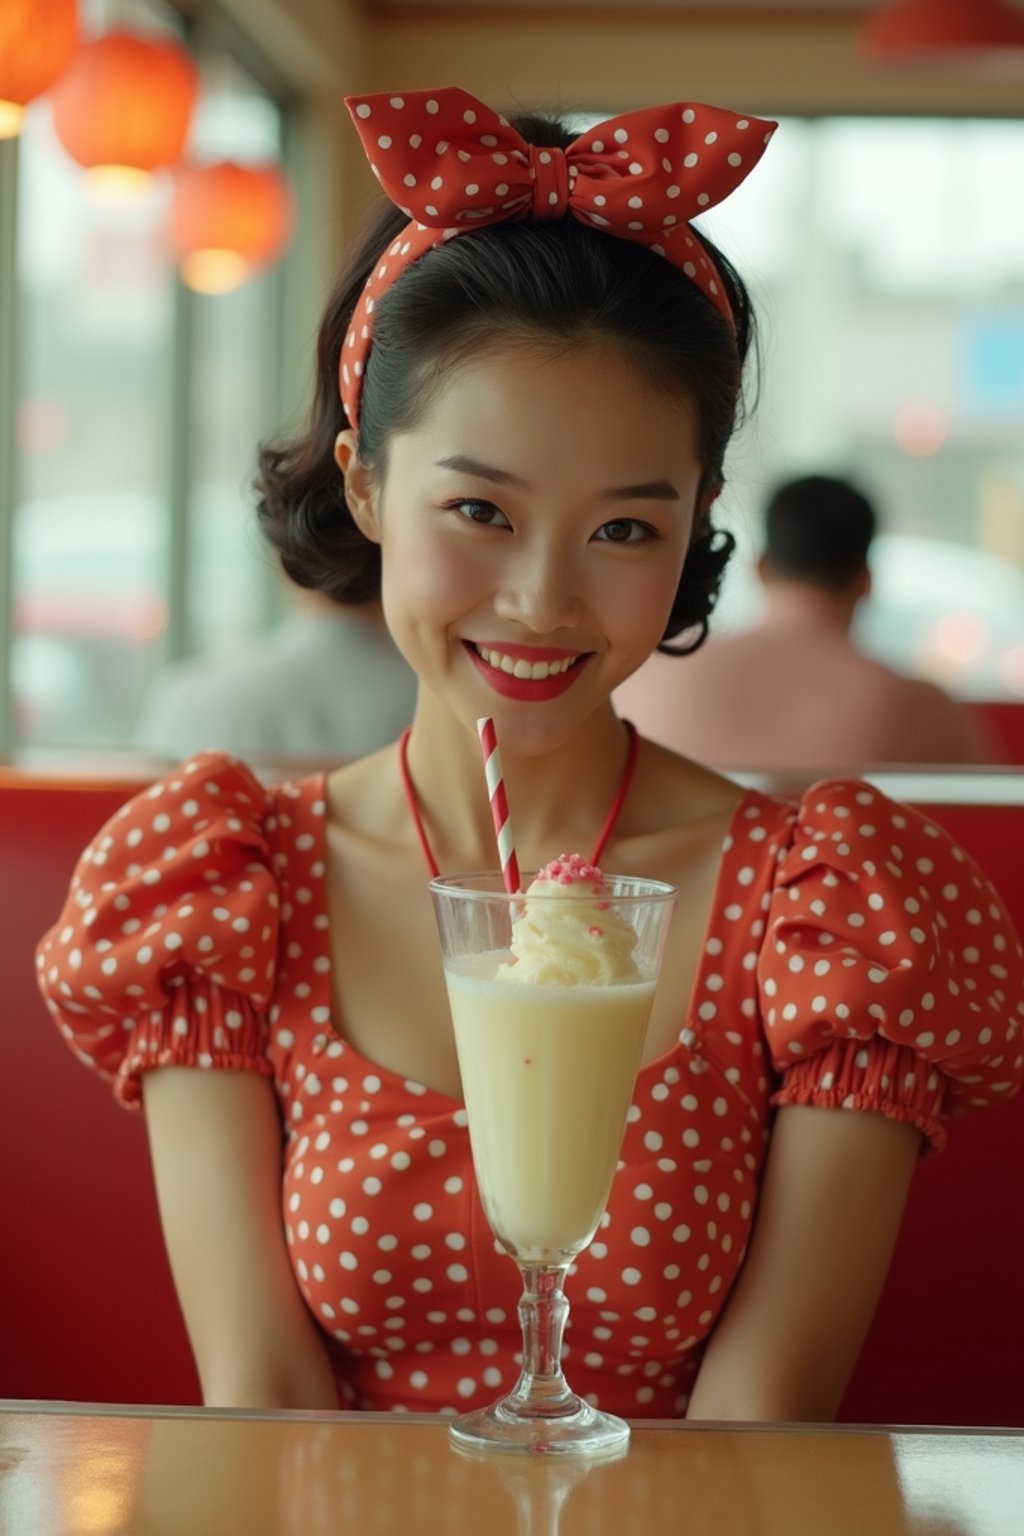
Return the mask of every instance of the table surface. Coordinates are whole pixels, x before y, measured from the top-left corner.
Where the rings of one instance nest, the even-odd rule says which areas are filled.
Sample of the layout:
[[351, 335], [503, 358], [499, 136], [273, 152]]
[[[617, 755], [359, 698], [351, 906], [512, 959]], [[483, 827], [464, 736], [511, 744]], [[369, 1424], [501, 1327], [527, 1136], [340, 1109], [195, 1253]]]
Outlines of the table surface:
[[614, 1462], [464, 1455], [451, 1447], [444, 1419], [371, 1414], [257, 1413], [0, 1402], [0, 1536], [341, 1536], [410, 1536], [421, 1531], [433, 1536], [620, 1536], [625, 1529], [649, 1536], [948, 1536], [1019, 1536], [1024, 1529], [1024, 1431], [961, 1432], [785, 1426], [722, 1426], [649, 1421], [635, 1425], [627, 1454]]

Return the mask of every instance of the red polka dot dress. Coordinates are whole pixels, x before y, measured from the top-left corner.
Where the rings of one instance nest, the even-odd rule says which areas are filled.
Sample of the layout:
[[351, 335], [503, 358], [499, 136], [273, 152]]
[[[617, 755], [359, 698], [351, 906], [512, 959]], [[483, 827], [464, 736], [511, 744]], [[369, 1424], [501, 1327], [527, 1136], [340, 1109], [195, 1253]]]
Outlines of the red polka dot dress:
[[[331, 1349], [341, 1406], [449, 1412], [487, 1403], [515, 1381], [517, 1272], [492, 1239], [476, 1193], [463, 1105], [360, 1056], [333, 1025], [326, 888], [324, 777], [266, 788], [237, 760], [206, 753], [123, 806], [81, 857], [62, 916], [38, 948], [38, 980], [58, 1026], [79, 1058], [112, 1080], [122, 1103], [138, 1104], [140, 1073], [165, 1064], [260, 1073], [273, 1081], [286, 1129], [281, 1215], [298, 1284]], [[574, 1388], [601, 1407], [633, 1417], [683, 1414], [705, 1344], [735, 1281], [750, 1233], [774, 1106], [793, 1104], [874, 1110], [915, 1125], [939, 1148], [946, 1116], [1002, 1100], [1018, 1088], [1024, 1066], [1024, 953], [994, 890], [972, 861], [927, 819], [858, 781], [817, 784], [796, 805], [746, 791], [732, 818], [696, 981], [673, 1048], [640, 1071], [607, 1216], [571, 1278], [567, 1368]]]

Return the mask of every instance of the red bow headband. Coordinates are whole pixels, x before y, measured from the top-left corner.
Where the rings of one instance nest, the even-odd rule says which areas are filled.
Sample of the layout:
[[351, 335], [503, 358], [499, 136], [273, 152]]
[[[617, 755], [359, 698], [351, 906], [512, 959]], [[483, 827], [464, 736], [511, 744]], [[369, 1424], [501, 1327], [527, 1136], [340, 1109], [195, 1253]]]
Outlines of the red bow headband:
[[388, 196], [412, 221], [381, 257], [356, 306], [340, 359], [340, 392], [350, 424], [356, 428], [361, 380], [371, 345], [375, 305], [410, 263], [433, 247], [466, 231], [511, 219], [560, 217], [568, 211], [583, 223], [650, 248], [680, 268], [732, 324], [733, 317], [722, 280], [688, 220], [724, 200], [756, 165], [778, 124], [695, 103], [674, 103], [624, 114], [598, 124], [563, 149], [530, 146], [500, 115], [458, 87], [349, 97], [346, 102], [374, 172]]

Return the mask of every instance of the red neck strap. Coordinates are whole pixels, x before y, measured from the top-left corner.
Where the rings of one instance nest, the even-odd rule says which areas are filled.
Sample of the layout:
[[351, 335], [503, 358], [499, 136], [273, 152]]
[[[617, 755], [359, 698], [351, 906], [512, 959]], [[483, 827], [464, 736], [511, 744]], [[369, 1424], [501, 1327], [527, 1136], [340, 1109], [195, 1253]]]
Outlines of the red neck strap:
[[[636, 730], [631, 722], [625, 721], [628, 737], [627, 758], [607, 816], [592, 853], [589, 862], [598, 865], [626, 800], [634, 775], [638, 758], [639, 738]], [[417, 794], [408, 763], [408, 745], [411, 735], [411, 727], [402, 734], [399, 742], [399, 764], [401, 780], [414, 825], [431, 877], [438, 878], [440, 871], [429, 842], [423, 822]]]

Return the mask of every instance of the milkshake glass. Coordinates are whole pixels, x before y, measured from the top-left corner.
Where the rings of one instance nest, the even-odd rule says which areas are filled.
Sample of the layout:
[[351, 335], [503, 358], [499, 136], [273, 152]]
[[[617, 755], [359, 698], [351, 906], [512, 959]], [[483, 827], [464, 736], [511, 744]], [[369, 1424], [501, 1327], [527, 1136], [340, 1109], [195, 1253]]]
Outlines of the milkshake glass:
[[491, 1229], [522, 1272], [523, 1365], [514, 1390], [492, 1406], [462, 1415], [451, 1423], [452, 1436], [464, 1447], [552, 1453], [608, 1453], [622, 1446], [630, 1433], [624, 1421], [593, 1408], [571, 1391], [561, 1370], [560, 1353], [568, 1306], [562, 1291], [566, 1273], [575, 1256], [590, 1243], [604, 1212], [621, 1145], [675, 894], [670, 885], [632, 877], [605, 876], [573, 855], [524, 880], [526, 895], [508, 895], [499, 873], [431, 881], [478, 1187]]

